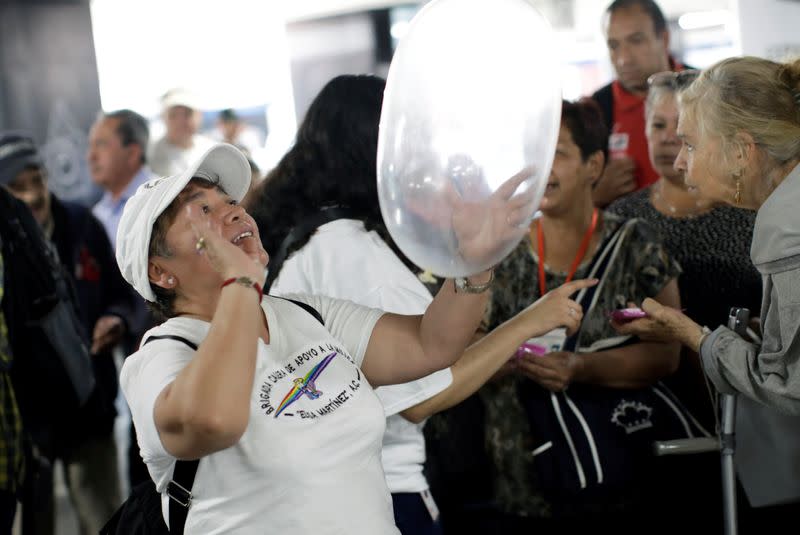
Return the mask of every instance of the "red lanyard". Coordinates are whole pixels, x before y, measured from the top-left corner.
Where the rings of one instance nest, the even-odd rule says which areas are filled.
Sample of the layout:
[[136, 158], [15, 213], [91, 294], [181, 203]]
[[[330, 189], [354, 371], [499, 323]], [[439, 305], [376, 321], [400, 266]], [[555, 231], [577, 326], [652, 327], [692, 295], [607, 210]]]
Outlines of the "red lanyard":
[[[591, 223], [584, 236], [566, 278], [566, 283], [571, 281], [588, 250], [591, 238], [597, 226], [599, 211], [597, 207], [593, 211]], [[541, 218], [536, 220], [536, 228], [537, 238], [539, 283], [540, 295], [542, 296], [546, 293], [545, 276], [545, 263], [544, 240]]]

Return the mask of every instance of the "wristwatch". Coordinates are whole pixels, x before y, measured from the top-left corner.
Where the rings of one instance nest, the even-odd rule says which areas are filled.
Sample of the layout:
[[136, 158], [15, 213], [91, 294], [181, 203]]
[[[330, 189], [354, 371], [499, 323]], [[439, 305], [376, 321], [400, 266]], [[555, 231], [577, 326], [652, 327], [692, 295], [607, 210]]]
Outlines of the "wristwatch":
[[457, 277], [454, 279], [455, 289], [457, 293], [465, 293], [476, 294], [484, 292], [490, 287], [494, 277], [494, 273], [491, 269], [489, 280], [484, 283], [478, 284], [471, 284], [467, 277]]

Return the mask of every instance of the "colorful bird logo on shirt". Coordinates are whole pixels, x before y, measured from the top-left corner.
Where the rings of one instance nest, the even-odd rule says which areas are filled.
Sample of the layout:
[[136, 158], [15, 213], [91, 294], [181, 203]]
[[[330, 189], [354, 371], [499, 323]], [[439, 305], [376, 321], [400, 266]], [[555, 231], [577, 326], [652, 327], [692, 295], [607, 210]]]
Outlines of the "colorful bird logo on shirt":
[[287, 408], [304, 395], [313, 400], [317, 399], [321, 396], [323, 392], [317, 389], [315, 383], [317, 379], [337, 354], [338, 353], [334, 352], [327, 356], [315, 366], [303, 377], [294, 379], [294, 386], [283, 399], [279, 405], [274, 417], [276, 418]]

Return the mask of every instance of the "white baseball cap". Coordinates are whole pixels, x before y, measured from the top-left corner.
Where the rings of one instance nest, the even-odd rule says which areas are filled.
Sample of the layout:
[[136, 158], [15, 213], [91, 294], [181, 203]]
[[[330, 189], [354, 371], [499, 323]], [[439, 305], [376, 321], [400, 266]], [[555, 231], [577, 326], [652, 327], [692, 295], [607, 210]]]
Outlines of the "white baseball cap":
[[187, 88], [179, 87], [168, 90], [161, 98], [162, 109], [165, 110], [175, 106], [183, 106], [195, 110], [202, 110], [202, 105], [199, 96]]
[[229, 144], [220, 143], [213, 146], [192, 166], [183, 173], [163, 178], [155, 178], [141, 185], [125, 205], [118, 227], [116, 257], [122, 276], [140, 294], [148, 301], [154, 302], [156, 297], [150, 286], [148, 274], [149, 249], [153, 226], [158, 218], [194, 177], [206, 179], [217, 184], [233, 199], [241, 201], [249, 189], [251, 178], [250, 167], [246, 158], [240, 150]]

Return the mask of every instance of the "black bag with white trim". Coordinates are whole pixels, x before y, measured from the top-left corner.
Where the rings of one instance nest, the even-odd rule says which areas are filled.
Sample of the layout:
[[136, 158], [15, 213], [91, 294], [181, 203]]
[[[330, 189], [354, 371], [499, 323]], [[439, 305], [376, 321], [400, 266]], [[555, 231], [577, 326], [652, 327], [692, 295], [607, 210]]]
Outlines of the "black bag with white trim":
[[[616, 389], [576, 383], [563, 392], [550, 392], [527, 378], [519, 383], [518, 395], [528, 419], [531, 432], [535, 437], [532, 450], [536, 485], [548, 496], [569, 501], [574, 498], [591, 496], [601, 499], [612, 489], [630, 489], [632, 484], [652, 475], [654, 460], [653, 446], [656, 441], [711, 435], [705, 430], [666, 386], [660, 382], [649, 387], [636, 389]], [[613, 250], [632, 223], [623, 225], [600, 246], [588, 271], [589, 277], [601, 279], [613, 259]], [[576, 298], [587, 316], [599, 285], [582, 291]], [[562, 351], [576, 351], [577, 333], [564, 342]], [[620, 342], [616, 347], [635, 341]]]

